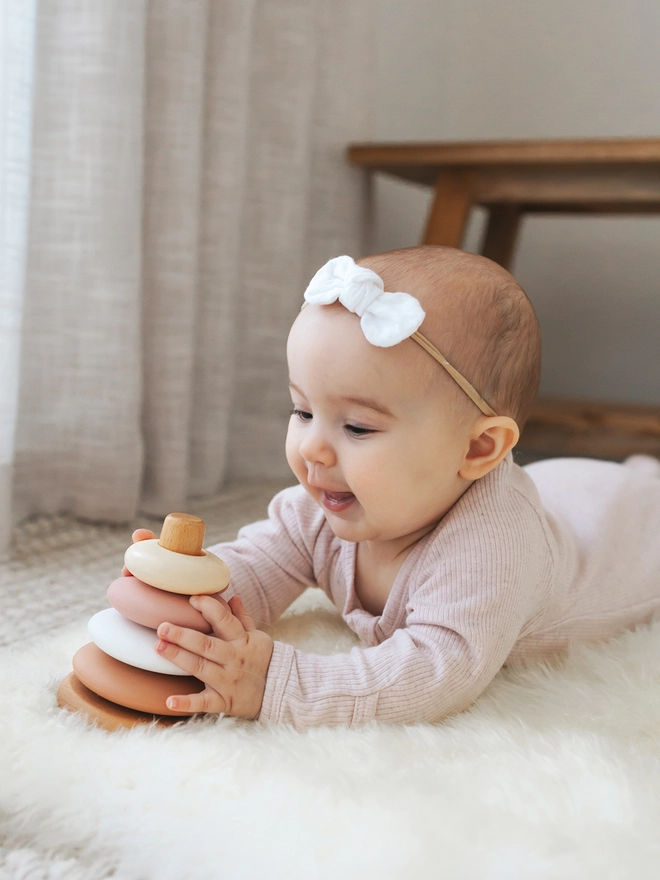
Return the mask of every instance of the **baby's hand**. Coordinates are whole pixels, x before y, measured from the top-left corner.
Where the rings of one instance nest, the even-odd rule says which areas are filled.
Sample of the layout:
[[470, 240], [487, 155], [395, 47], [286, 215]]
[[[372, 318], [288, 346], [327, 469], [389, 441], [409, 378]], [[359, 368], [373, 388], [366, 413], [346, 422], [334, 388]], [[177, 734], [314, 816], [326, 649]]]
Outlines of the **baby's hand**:
[[212, 628], [214, 637], [168, 623], [161, 624], [157, 631], [160, 640], [155, 649], [183, 670], [204, 682], [207, 687], [200, 694], [174, 695], [167, 699], [168, 708], [184, 712], [222, 713], [254, 720], [260, 713], [274, 643], [270, 635], [258, 630], [238, 596], [228, 600], [207, 596], [193, 596], [190, 600], [192, 606], [200, 611]]
[[[132, 539], [133, 543], [144, 540], [154, 539], [159, 537], [147, 529], [140, 528], [134, 531], [132, 535]], [[125, 564], [122, 569], [122, 576], [127, 577], [132, 576]]]

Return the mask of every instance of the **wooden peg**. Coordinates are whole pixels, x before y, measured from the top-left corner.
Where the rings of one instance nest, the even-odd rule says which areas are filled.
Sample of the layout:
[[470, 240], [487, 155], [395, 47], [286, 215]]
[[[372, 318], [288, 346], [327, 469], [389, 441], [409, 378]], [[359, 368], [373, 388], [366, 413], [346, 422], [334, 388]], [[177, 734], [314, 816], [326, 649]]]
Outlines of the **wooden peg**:
[[169, 514], [165, 518], [158, 543], [163, 548], [189, 556], [205, 556], [202, 549], [205, 531], [205, 524], [203, 520], [193, 515], [178, 512]]

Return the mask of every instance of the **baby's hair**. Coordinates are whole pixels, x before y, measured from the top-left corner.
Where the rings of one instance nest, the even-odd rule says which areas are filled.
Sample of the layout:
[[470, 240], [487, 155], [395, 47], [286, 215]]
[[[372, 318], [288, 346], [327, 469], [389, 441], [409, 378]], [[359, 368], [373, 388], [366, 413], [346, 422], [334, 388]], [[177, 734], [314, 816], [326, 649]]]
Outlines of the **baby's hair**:
[[[420, 330], [469, 381], [498, 414], [510, 416], [522, 428], [534, 403], [539, 387], [541, 363], [541, 335], [535, 312], [526, 294], [510, 273], [489, 259], [452, 248], [437, 246], [421, 246], [390, 251], [359, 259], [358, 263], [376, 272], [383, 280], [386, 292], [407, 292], [419, 300], [427, 315]], [[473, 408], [468, 398], [455, 386], [460, 396]]]

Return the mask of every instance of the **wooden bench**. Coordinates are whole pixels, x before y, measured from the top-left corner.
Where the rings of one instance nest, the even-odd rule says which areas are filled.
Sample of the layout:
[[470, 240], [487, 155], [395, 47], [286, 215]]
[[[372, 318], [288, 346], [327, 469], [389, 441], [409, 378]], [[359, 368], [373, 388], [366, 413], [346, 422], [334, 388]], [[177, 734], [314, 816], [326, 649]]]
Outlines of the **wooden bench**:
[[[632, 214], [660, 214], [660, 138], [634, 139], [616, 139], [370, 144], [353, 144], [347, 149], [348, 162], [369, 170], [434, 188], [434, 195], [421, 242], [461, 247], [472, 207], [481, 206], [489, 215], [479, 252], [509, 269], [512, 263], [522, 220], [527, 213]], [[574, 454], [618, 458], [640, 451], [660, 456], [660, 406], [645, 406], [554, 398], [541, 399], [529, 420], [520, 445], [534, 454]]]

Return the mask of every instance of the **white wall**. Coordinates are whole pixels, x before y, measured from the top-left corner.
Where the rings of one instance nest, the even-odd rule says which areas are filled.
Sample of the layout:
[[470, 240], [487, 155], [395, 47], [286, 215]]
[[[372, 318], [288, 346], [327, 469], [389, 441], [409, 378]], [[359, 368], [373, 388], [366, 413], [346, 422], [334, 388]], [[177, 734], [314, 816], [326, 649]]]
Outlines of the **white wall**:
[[[379, 73], [376, 140], [416, 140], [630, 136], [660, 136], [660, 3], [643, 0], [381, 0], [378, 7]], [[660, 395], [660, 217], [563, 217], [526, 218], [513, 271], [536, 305], [544, 336], [543, 390], [549, 393], [659, 403]], [[373, 249], [382, 250], [419, 242], [428, 203], [428, 190], [382, 179], [376, 187]], [[468, 238], [467, 249], [477, 249], [480, 218], [475, 216]]]

